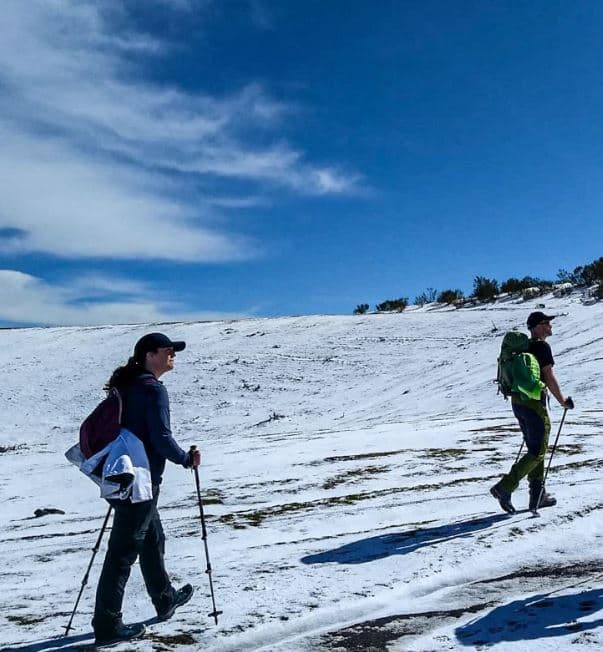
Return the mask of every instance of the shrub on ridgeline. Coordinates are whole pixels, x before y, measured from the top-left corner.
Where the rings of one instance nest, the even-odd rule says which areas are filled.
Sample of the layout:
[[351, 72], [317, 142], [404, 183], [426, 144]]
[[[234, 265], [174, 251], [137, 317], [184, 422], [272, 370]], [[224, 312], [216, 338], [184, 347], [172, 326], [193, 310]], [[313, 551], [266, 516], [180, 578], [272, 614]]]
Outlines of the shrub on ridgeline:
[[560, 283], [571, 283], [579, 287], [591, 285], [597, 283], [603, 283], [603, 256], [586, 265], [576, 267], [571, 273], [561, 268], [557, 274], [557, 278]]
[[387, 300], [381, 303], [376, 305], [376, 310], [379, 312], [388, 312], [393, 311], [402, 312], [408, 305], [408, 299], [404, 297], [399, 299], [391, 300]]
[[603, 257], [601, 257], [589, 264], [584, 266], [582, 274], [584, 280], [586, 285], [596, 283], [603, 284]]
[[[588, 287], [588, 297], [595, 297], [599, 300], [603, 300], [603, 257], [600, 257], [590, 263], [576, 267], [571, 273], [561, 268], [557, 274], [557, 286], [554, 282], [527, 275], [522, 278], [510, 277], [499, 285], [498, 281], [482, 276], [476, 276], [473, 281], [473, 291], [471, 296], [466, 300], [463, 292], [458, 289], [449, 289], [439, 292], [433, 288], [428, 288], [415, 297], [414, 304], [420, 306], [436, 301], [440, 303], [461, 307], [470, 304], [474, 305], [479, 302], [494, 302], [499, 294], [520, 294], [524, 300], [532, 299], [552, 290], [559, 291], [558, 283], [568, 283], [580, 287]], [[402, 312], [408, 305], [408, 298], [402, 298], [384, 301], [375, 306], [376, 312]], [[369, 309], [369, 304], [359, 304], [354, 311], [354, 315], [365, 314]]]
[[501, 283], [500, 287], [501, 293], [508, 293], [512, 294], [517, 293], [523, 290], [524, 286], [521, 280], [514, 277], [512, 277]]
[[444, 303], [449, 305], [463, 300], [465, 298], [462, 290], [458, 289], [448, 289], [439, 293], [437, 297], [437, 303]]
[[416, 297], [414, 301], [414, 305], [422, 306], [429, 303], [436, 301], [437, 294], [437, 290], [434, 288], [427, 288], [427, 290], [421, 293]]
[[519, 293], [530, 287], [540, 287], [542, 282], [537, 278], [529, 276], [525, 276], [521, 279], [512, 277], [503, 282], [500, 286], [501, 293], [508, 293], [512, 294]]
[[603, 300], [603, 257], [600, 257], [591, 263], [585, 266], [582, 274], [586, 285], [590, 285], [593, 284], [598, 286], [594, 293], [594, 297], [599, 300]]
[[564, 269], [560, 269], [557, 274], [557, 278], [559, 283], [570, 283], [575, 286], [582, 287], [589, 284], [585, 279], [583, 274], [584, 270], [584, 266], [577, 266], [571, 273]]
[[480, 301], [493, 301], [499, 292], [498, 282], [495, 280], [480, 276], [474, 278], [473, 291], [473, 296]]

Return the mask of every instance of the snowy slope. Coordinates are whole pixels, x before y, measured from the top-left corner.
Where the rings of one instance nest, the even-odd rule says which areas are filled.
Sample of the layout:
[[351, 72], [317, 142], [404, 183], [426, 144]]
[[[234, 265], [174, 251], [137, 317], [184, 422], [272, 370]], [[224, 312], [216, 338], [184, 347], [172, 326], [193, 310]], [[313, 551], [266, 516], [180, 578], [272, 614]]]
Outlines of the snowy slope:
[[[176, 584], [191, 580], [197, 591], [193, 599], [167, 623], [157, 624], [137, 567], [128, 583], [124, 619], [149, 622], [147, 639], [121, 649], [152, 650], [506, 650], [599, 649], [603, 647], [602, 491], [603, 398], [600, 385], [603, 356], [603, 302], [585, 307], [576, 294], [564, 299], [546, 298], [458, 310], [429, 306], [402, 314], [241, 320], [229, 322], [12, 330], [0, 331], [2, 369], [0, 439], [0, 646], [36, 651], [66, 649], [89, 641], [95, 586], [105, 546], [97, 557], [69, 638], [59, 638], [71, 612], [106, 510], [93, 484], [67, 463], [62, 453], [75, 441], [78, 424], [102, 396], [102, 385], [114, 367], [125, 362], [138, 336], [158, 329], [189, 344], [164, 380], [171, 397], [174, 433], [184, 448], [196, 442], [204, 453], [201, 474], [217, 603], [224, 613], [217, 628], [207, 614], [211, 610], [193, 477], [181, 468], [169, 464], [160, 501], [167, 542], [167, 563]], [[536, 519], [524, 511], [510, 517], [501, 512], [487, 490], [513, 461], [521, 441], [510, 406], [497, 395], [492, 381], [502, 332], [522, 325], [537, 302], [558, 315], [551, 340], [562, 390], [574, 397], [578, 409], [568, 413], [547, 485], [560, 502]], [[517, 508], [527, 507], [527, 489], [523, 487], [513, 496]], [[58, 508], [66, 513], [34, 517], [37, 508]], [[552, 405], [553, 440], [562, 410]]]

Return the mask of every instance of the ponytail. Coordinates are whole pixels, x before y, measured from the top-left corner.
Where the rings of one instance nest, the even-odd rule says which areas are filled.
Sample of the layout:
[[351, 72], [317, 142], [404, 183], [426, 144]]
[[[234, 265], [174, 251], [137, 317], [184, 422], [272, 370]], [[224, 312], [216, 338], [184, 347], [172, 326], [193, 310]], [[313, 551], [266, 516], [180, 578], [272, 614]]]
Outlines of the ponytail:
[[108, 392], [113, 388], [120, 388], [131, 383], [135, 378], [142, 374], [145, 370], [144, 364], [138, 359], [134, 357], [130, 357], [125, 365], [119, 367], [114, 370], [110, 378], [104, 386], [104, 390]]

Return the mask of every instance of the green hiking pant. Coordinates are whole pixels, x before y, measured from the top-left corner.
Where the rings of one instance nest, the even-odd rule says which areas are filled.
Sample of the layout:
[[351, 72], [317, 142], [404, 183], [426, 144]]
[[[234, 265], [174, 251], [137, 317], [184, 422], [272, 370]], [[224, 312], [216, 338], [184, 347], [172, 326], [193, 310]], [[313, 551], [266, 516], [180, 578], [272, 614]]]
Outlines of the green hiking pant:
[[544, 477], [544, 458], [547, 450], [551, 425], [549, 415], [543, 402], [536, 400], [530, 400], [522, 401], [513, 399], [512, 405], [513, 411], [520, 425], [527, 451], [511, 468], [510, 472], [501, 479], [501, 485], [504, 490], [511, 493], [517, 488], [521, 479], [527, 476], [529, 481], [542, 481]]

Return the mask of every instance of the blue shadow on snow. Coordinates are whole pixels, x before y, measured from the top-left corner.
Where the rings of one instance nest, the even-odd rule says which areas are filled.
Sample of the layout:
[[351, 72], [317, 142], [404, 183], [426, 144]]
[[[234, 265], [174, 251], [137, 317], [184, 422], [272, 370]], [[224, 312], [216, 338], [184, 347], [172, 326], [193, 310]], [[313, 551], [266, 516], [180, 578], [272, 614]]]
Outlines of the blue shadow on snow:
[[579, 619], [590, 616], [603, 609], [603, 589], [599, 588], [573, 594], [551, 597], [550, 594], [536, 595], [497, 607], [484, 616], [477, 618], [455, 630], [456, 638], [463, 646], [489, 646], [504, 642], [515, 642], [549, 638], [593, 630], [603, 625], [603, 616], [594, 620], [579, 621]]
[[[5, 647], [0, 647], [0, 652], [89, 652], [95, 649], [93, 631], [82, 634], [75, 634], [64, 636], [59, 635], [53, 637], [32, 642]], [[145, 626], [155, 624], [159, 622], [158, 618], [155, 616], [149, 618], [142, 622]], [[144, 641], [143, 637], [140, 641]]]
[[496, 524], [509, 519], [509, 514], [497, 514], [488, 516], [465, 520], [441, 526], [415, 529], [404, 532], [383, 535], [367, 538], [341, 546], [335, 549], [302, 557], [301, 561], [305, 564], [327, 563], [332, 562], [342, 564], [357, 564], [369, 562], [395, 555], [401, 555], [410, 553], [422, 547], [433, 546], [458, 538], [470, 537], [474, 532], [489, 528]]

